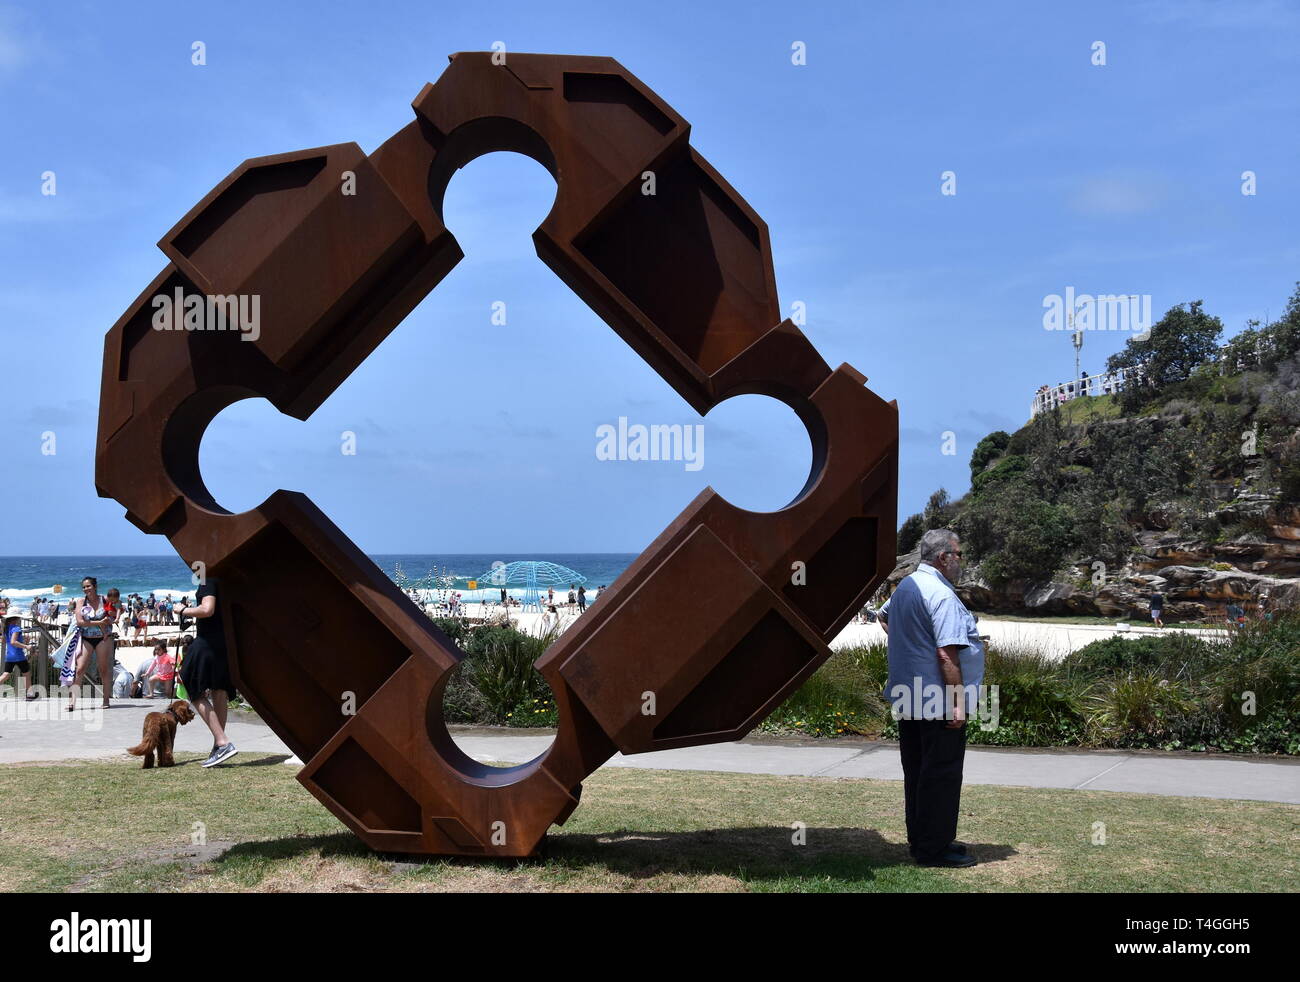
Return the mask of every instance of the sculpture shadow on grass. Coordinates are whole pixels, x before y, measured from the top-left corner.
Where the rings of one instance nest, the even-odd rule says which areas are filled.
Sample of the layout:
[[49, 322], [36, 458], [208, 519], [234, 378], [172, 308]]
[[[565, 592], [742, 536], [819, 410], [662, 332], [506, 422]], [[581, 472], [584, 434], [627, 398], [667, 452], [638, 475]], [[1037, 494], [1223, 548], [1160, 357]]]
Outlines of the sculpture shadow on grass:
[[[792, 844], [793, 830], [777, 826], [756, 827], [666, 831], [620, 830], [596, 833], [557, 833], [546, 838], [541, 856], [525, 859], [414, 858], [375, 853], [354, 836], [343, 834], [283, 838], [236, 844], [215, 860], [218, 868], [230, 861], [291, 859], [315, 854], [322, 858], [380, 857], [406, 869], [445, 864], [472, 868], [485, 865], [525, 870], [559, 866], [572, 871], [593, 866], [634, 879], [647, 879], [664, 874], [732, 876], [750, 883], [790, 879], [874, 880], [879, 872], [897, 867], [914, 867], [905, 844], [888, 840], [874, 829], [812, 826], [803, 830], [806, 845]], [[1006, 860], [1017, 853], [1011, 846], [991, 843], [968, 843], [968, 849], [983, 864]]]

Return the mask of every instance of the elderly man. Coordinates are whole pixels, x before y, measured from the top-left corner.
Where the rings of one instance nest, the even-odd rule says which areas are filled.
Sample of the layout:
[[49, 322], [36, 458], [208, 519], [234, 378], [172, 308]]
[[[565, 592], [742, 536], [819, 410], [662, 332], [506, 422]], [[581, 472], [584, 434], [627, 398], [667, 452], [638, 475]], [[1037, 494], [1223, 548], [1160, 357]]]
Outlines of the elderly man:
[[904, 781], [906, 822], [909, 850], [918, 865], [942, 867], [968, 867], [976, 862], [955, 839], [966, 738], [965, 722], [974, 709], [984, 670], [984, 653], [975, 620], [957, 596], [952, 585], [959, 580], [961, 555], [958, 536], [948, 529], [928, 530], [920, 540], [918, 569], [901, 582], [879, 615], [887, 633], [889, 678], [884, 691], [898, 721]]

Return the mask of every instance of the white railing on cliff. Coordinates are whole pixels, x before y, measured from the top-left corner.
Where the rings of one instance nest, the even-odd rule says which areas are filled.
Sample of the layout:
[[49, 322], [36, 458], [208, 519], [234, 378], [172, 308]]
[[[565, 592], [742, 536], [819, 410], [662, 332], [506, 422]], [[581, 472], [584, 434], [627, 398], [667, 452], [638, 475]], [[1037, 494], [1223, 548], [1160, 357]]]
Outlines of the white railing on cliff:
[[1098, 396], [1111, 395], [1120, 392], [1127, 381], [1137, 377], [1138, 373], [1137, 369], [1123, 369], [1094, 376], [1088, 376], [1085, 372], [1081, 378], [1051, 386], [1040, 386], [1031, 403], [1031, 419], [1043, 410], [1058, 407], [1071, 400], [1083, 396]]

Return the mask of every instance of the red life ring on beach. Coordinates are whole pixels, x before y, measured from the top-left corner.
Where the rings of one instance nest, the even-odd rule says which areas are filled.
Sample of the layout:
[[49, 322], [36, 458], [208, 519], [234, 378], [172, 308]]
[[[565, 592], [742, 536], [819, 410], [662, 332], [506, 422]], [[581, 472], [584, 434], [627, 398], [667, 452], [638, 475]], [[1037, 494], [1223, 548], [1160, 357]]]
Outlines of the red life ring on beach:
[[[268, 724], [304, 762], [299, 780], [373, 849], [416, 853], [518, 856], [532, 854], [552, 823], [563, 822], [578, 804], [582, 780], [610, 756], [737, 739], [754, 727], [829, 656], [828, 644], [894, 566], [898, 409], [873, 394], [853, 367], [827, 365], [797, 327], [780, 316], [767, 230], [762, 220], [689, 143], [689, 124], [620, 64], [603, 58], [466, 52], [414, 100], [415, 119], [368, 156], [352, 143], [248, 160], [203, 198], [159, 243], [169, 262], [106, 337], [96, 468], [97, 491], [122, 503], [138, 528], [167, 537], [186, 562], [221, 580], [223, 620], [235, 681]], [[198, 445], [208, 423], [234, 400], [261, 395], [283, 412], [305, 420], [463, 256], [439, 214], [450, 175], [476, 157], [495, 150], [521, 151], [545, 165], [558, 182], [555, 205], [534, 235], [540, 257], [701, 414], [733, 394], [760, 393], [785, 401], [807, 426], [814, 450], [810, 480], [793, 502], [774, 513], [744, 512], [706, 487], [537, 664], [556, 696], [560, 726], [553, 746], [534, 761], [509, 769], [485, 767], [456, 748], [442, 719], [442, 691], [463, 655], [305, 495], [279, 490], [250, 512], [228, 514], [205, 488], [198, 467]], [[155, 296], [236, 318], [258, 299], [260, 332], [157, 329]], [[707, 582], [707, 604], [691, 598]]]

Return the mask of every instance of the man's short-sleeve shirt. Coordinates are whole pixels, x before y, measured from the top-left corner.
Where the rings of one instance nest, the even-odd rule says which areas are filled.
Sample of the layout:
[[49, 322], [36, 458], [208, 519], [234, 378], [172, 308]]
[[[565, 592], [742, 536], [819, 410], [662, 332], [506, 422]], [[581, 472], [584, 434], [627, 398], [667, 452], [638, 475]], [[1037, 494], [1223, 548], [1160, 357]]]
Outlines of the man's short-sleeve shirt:
[[901, 582], [882, 611], [888, 622], [888, 659], [889, 675], [883, 696], [903, 719], [942, 718], [942, 695], [945, 683], [940, 672], [937, 649], [949, 645], [959, 645], [959, 663], [965, 688], [968, 715], [973, 715], [976, 707], [976, 695], [984, 675], [984, 649], [979, 637], [977, 622], [957, 596], [951, 585], [937, 569], [927, 563], [921, 563], [915, 571]]

